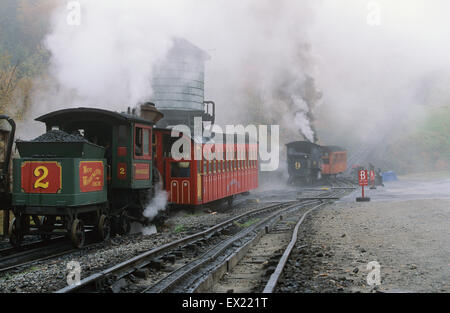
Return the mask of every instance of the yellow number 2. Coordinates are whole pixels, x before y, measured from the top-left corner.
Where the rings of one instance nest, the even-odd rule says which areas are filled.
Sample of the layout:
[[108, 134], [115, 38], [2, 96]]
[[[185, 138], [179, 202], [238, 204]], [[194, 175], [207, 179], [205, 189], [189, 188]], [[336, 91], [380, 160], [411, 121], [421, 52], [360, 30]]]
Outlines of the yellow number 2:
[[34, 184], [34, 188], [36, 189], [40, 188], [47, 189], [49, 186], [49, 182], [47, 182], [43, 183], [42, 180], [46, 179], [48, 175], [48, 168], [44, 166], [38, 166], [34, 171], [34, 176], [38, 178]]

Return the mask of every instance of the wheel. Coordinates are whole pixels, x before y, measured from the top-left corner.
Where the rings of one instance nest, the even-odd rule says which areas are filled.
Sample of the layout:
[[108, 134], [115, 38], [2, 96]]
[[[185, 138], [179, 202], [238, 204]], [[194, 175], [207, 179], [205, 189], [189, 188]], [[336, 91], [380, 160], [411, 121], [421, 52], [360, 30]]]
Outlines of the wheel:
[[85, 232], [83, 220], [75, 219], [72, 224], [71, 231], [71, 239], [73, 244], [76, 248], [80, 248], [83, 247], [85, 240]]
[[110, 238], [111, 230], [111, 226], [110, 219], [105, 215], [101, 215], [98, 224], [98, 233], [100, 240], [104, 241], [109, 239]]
[[122, 213], [118, 220], [118, 224], [117, 231], [119, 235], [128, 235], [131, 229], [131, 224], [129, 219], [125, 213]]
[[11, 245], [15, 247], [19, 247], [20, 246], [23, 239], [23, 234], [20, 223], [21, 219], [17, 217], [11, 221], [9, 228], [9, 240]]

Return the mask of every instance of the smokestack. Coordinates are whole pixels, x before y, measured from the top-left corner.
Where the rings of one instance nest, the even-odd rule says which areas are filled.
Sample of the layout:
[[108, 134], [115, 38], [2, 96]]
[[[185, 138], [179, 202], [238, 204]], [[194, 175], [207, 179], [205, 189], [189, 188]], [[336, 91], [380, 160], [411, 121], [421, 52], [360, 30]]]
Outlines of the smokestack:
[[150, 102], [146, 102], [140, 106], [140, 116], [144, 119], [148, 120], [154, 123], [155, 124], [161, 119], [164, 117], [163, 113], [162, 113], [156, 109], [155, 104]]

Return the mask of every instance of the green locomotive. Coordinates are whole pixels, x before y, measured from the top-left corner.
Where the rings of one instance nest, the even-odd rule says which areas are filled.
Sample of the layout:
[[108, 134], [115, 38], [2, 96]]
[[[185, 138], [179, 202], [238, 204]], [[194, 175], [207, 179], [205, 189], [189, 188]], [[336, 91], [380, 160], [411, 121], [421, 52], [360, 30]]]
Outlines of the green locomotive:
[[153, 177], [152, 136], [153, 126], [164, 116], [151, 103], [140, 106], [141, 115], [132, 114], [135, 112], [122, 113], [90, 108], [78, 108], [61, 110], [47, 114], [35, 119], [46, 124], [47, 133], [33, 141], [17, 141], [16, 145], [21, 157], [13, 160], [13, 186], [11, 207], [15, 217], [9, 226], [10, 242], [16, 246], [20, 245], [24, 235], [38, 235], [47, 240], [52, 234], [66, 232], [76, 247], [83, 246], [85, 239], [85, 230], [89, 228], [94, 230], [102, 240], [107, 239], [111, 231], [121, 234], [130, 232], [130, 221], [148, 222], [142, 214], [152, 195], [154, 184]]

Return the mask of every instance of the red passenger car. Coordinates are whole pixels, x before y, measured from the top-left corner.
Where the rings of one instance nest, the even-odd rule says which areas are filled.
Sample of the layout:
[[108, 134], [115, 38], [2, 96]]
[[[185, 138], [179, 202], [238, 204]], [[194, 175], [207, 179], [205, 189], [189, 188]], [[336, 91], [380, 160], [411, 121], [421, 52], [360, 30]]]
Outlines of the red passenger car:
[[[205, 143], [199, 139], [185, 138], [190, 142], [191, 150], [190, 157], [178, 161], [172, 158], [171, 152], [172, 146], [179, 138], [172, 138], [170, 129], [155, 129], [153, 142], [154, 148], [155, 163], [163, 183], [163, 188], [168, 192], [169, 202], [174, 205], [188, 205], [193, 206], [200, 205], [223, 199], [227, 199], [230, 206], [235, 195], [248, 192], [258, 187], [258, 164], [257, 157], [258, 145], [250, 143], [247, 139], [244, 144], [235, 143], [229, 146], [224, 144], [220, 145], [222, 151], [215, 151], [216, 145], [209, 143]], [[195, 160], [195, 149], [209, 151], [217, 156], [210, 160], [205, 159]], [[223, 155], [222, 159], [217, 155]]]
[[345, 149], [335, 146], [326, 146], [322, 148], [323, 152], [322, 157], [322, 175], [336, 176], [338, 174], [345, 172], [347, 168], [347, 152]]

